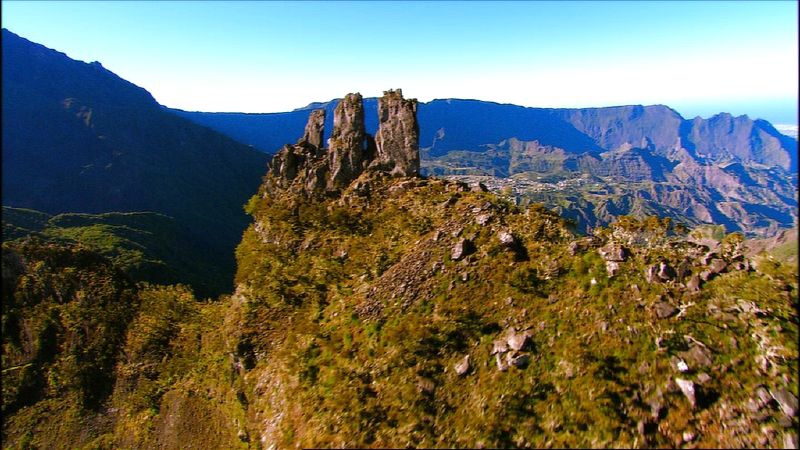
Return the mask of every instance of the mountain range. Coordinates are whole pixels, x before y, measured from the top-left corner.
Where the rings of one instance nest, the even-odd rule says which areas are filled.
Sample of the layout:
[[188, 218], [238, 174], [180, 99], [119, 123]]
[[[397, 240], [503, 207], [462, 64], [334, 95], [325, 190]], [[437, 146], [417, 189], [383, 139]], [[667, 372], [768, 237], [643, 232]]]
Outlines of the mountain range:
[[[3, 145], [2, 346], [2, 440], [4, 448], [180, 449], [349, 448], [621, 448], [636, 447], [705, 448], [798, 447], [798, 324], [797, 229], [754, 241], [726, 230], [726, 221], [758, 232], [796, 222], [796, 154], [766, 123], [722, 116], [708, 121], [685, 121], [665, 107], [627, 107], [592, 110], [544, 110], [461, 100], [439, 101], [432, 110], [392, 89], [376, 100], [350, 92], [342, 100], [283, 115], [283, 121], [305, 118], [292, 137], [273, 129], [280, 142], [267, 165], [268, 155], [170, 112], [142, 90], [95, 64], [83, 64], [3, 30]], [[712, 221], [718, 225], [686, 228], [669, 217]], [[593, 228], [590, 235], [576, 234], [572, 211]]]
[[3, 28], [2, 33], [3, 112], [2, 133], [2, 197], [4, 205], [41, 211], [48, 214], [150, 211], [171, 217], [186, 230], [200, 260], [220, 269], [220, 275], [210, 277], [203, 285], [204, 292], [215, 294], [229, 290], [234, 267], [233, 250], [248, 222], [242, 207], [258, 186], [266, 166], [267, 156], [217, 132], [170, 113], [157, 103], [149, 93], [103, 68], [101, 64], [75, 61], [63, 54], [29, 41]]
[[[690, 225], [721, 224], [731, 231], [743, 231], [753, 235], [768, 235], [797, 223], [797, 140], [781, 134], [767, 121], [722, 113], [707, 119], [688, 119], [664, 105], [573, 109], [532, 108], [473, 100], [447, 99], [418, 104], [422, 174], [453, 177], [507, 188], [518, 203], [540, 202], [573, 220], [581, 231], [612, 222], [617, 215], [666, 215]], [[332, 112], [338, 102], [334, 100], [283, 113], [251, 114], [172, 111], [199, 124], [212, 128], [270, 154], [301, 133], [308, 110], [319, 108], [326, 110], [326, 130], [332, 129]], [[364, 102], [366, 132], [376, 132], [376, 99], [368, 98]]]

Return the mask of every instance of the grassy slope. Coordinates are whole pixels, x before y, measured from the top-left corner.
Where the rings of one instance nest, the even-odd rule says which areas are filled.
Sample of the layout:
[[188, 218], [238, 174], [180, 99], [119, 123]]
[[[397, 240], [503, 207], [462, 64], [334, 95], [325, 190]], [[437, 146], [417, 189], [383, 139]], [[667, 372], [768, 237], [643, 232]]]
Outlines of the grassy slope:
[[[662, 258], [676, 267], [688, 257], [693, 274], [703, 270], [692, 245], [662, 246], [657, 232], [608, 230], [600, 235], [617, 240], [655, 238], [649, 245], [630, 245], [633, 254], [610, 280], [594, 243], [571, 235], [558, 217], [537, 206], [520, 210], [488, 193], [467, 192], [453, 182], [362, 178], [370, 194], [349, 189], [341, 199], [313, 201], [290, 197], [255, 198], [248, 204], [257, 220], [238, 247], [238, 294], [212, 303], [199, 303], [184, 287], [127, 287], [98, 280], [119, 278], [87, 249], [39, 250], [35, 241], [4, 244], [3, 346], [4, 406], [9, 392], [7, 373], [29, 364], [46, 372], [39, 396], [14, 411], [4, 411], [3, 441], [6, 448], [247, 448], [333, 446], [385, 447], [416, 446], [438, 447], [781, 446], [785, 432], [779, 408], [774, 403], [758, 414], [746, 406], [758, 385], [797, 392], [797, 267], [757, 257], [757, 271], [731, 271], [705, 284], [699, 293], [689, 294], [680, 283], [646, 283], [643, 269]], [[91, 334], [90, 347], [115, 363], [111, 372], [103, 365], [107, 390], [93, 404], [80, 401], [93, 392], [72, 373], [97, 373], [90, 363], [98, 358], [73, 359], [81, 329], [95, 329], [95, 321], [109, 320], [111, 338]], [[500, 372], [491, 353], [493, 342], [513, 327], [530, 330], [529, 365]], [[693, 338], [709, 347], [712, 365], [680, 375], [668, 361], [690, 347]], [[694, 409], [673, 383], [678, 376], [697, 382], [698, 406]], [[659, 298], [686, 309], [679, 317], [656, 319], [652, 307]], [[451, 249], [460, 238], [472, 239], [477, 250], [461, 261], [451, 260]], [[56, 350], [43, 359], [35, 356], [47, 328], [55, 331]], [[512, 252], [499, 242], [499, 230], [510, 230], [523, 246]], [[465, 376], [455, 374], [455, 364], [469, 354], [472, 366]], [[29, 333], [17, 334], [8, 325], [22, 317]], [[123, 321], [95, 309], [124, 312]], [[651, 402], [663, 406], [658, 419], [652, 417]], [[695, 442], [683, 444], [684, 432], [695, 433]], [[84, 259], [47, 256], [85, 254]], [[700, 385], [702, 371], [711, 379]]]
[[230, 282], [224, 280], [223, 270], [215, 259], [208, 256], [202, 249], [202, 244], [191, 237], [189, 233], [172, 218], [161, 214], [149, 212], [91, 214], [62, 214], [51, 216], [41, 212], [3, 206], [3, 240], [23, 239], [28, 236], [35, 235], [41, 238], [57, 242], [79, 242], [109, 258], [135, 280], [162, 284], [183, 283], [191, 285], [199, 295], [204, 296], [228, 290]]
[[[757, 272], [731, 272], [707, 283], [699, 293], [689, 294], [681, 283], [647, 283], [643, 276], [644, 268], [662, 258], [675, 266], [689, 258], [693, 274], [705, 268], [690, 255], [692, 247], [637, 246], [617, 277], [607, 278], [603, 261], [591, 246], [571, 255], [568, 248], [574, 240], [556, 217], [540, 209], [519, 210], [487, 193], [454, 192], [454, 185], [430, 179], [414, 189], [400, 181], [372, 180], [372, 196], [361, 197], [350, 191], [342, 200], [318, 204], [287, 197], [263, 199], [252, 204], [258, 227], [248, 229], [238, 250], [240, 299], [244, 318], [238, 356], [255, 367], [245, 375], [254, 413], [251, 423], [268, 443], [289, 446], [474, 446], [501, 447], [682, 445], [683, 432], [694, 432], [700, 446], [780, 445], [779, 413], [771, 409], [764, 425], [774, 430], [766, 434], [744, 405], [758, 384], [797, 391], [797, 278], [794, 268], [763, 262]], [[491, 344], [512, 326], [532, 331], [531, 362], [525, 369], [497, 370]], [[670, 357], [688, 349], [694, 338], [712, 349], [712, 366], [681, 375], [670, 366]], [[694, 410], [673, 383], [677, 376], [697, 381], [701, 371], [712, 378], [698, 389], [700, 406]], [[499, 244], [498, 231], [509, 229], [523, 242], [529, 260], [521, 261]], [[476, 243], [477, 253], [463, 261], [450, 260], [456, 230]], [[686, 310], [679, 318], [656, 319], [652, 306], [661, 299]], [[468, 354], [473, 365], [468, 375], [459, 378], [453, 366]], [[739, 311], [743, 299], [769, 311], [762, 317]], [[764, 345], [773, 346], [768, 369], [757, 366]], [[650, 401], [665, 406], [660, 420], [651, 419]], [[492, 216], [486, 226], [477, 225], [475, 217], [488, 213]], [[656, 338], [663, 340], [663, 350], [656, 349]], [[636, 430], [641, 421], [645, 436]]]

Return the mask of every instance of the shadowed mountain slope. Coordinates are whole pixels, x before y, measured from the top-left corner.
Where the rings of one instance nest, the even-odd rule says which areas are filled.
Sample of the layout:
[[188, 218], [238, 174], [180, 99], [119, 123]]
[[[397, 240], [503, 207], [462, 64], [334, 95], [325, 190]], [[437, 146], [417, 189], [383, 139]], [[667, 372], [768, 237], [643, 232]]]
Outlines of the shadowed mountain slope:
[[[116, 211], [152, 211], [172, 216], [188, 230], [204, 260], [221, 266], [228, 276], [233, 270], [233, 249], [247, 223], [242, 206], [257, 187], [266, 165], [266, 156], [219, 133], [177, 116], [163, 109], [148, 92], [126, 81], [95, 63], [88, 64], [70, 59], [65, 55], [24, 39], [4, 29], [2, 33], [3, 67], [3, 172], [3, 205], [35, 209], [51, 214], [68, 212], [97, 213]], [[226, 275], [216, 284], [229, 283]]]

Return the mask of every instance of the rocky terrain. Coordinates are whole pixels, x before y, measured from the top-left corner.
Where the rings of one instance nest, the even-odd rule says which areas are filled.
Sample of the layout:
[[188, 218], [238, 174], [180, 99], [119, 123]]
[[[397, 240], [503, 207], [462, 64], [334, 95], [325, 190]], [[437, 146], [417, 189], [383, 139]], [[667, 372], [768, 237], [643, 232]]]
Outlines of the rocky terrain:
[[739, 233], [727, 233], [721, 228], [689, 230], [667, 219], [623, 217], [585, 237], [574, 233], [563, 218], [539, 205], [517, 206], [480, 185], [419, 176], [416, 101], [403, 99], [401, 91], [387, 91], [379, 101], [381, 113], [374, 140], [364, 129], [365, 112], [360, 94], [348, 94], [334, 112], [332, 138], [323, 145], [325, 113], [311, 110], [302, 138], [275, 154], [260, 189], [245, 207], [254, 219], [237, 249], [236, 294], [210, 302], [197, 302], [187, 288], [135, 285], [109, 262], [85, 249], [28, 240], [3, 244], [3, 442], [5, 447], [96, 448], [506, 447], [792, 447], [798, 443], [798, 284], [796, 260], [776, 258], [767, 253], [786, 238], [752, 245]]
[[[762, 121], [728, 117], [687, 121], [665, 107], [626, 107], [591, 110], [547, 110], [451, 99], [422, 104], [392, 89], [376, 100], [354, 94], [290, 114], [301, 119], [266, 166], [266, 156], [168, 112], [147, 93], [95, 64], [83, 64], [3, 30], [3, 203], [40, 209], [3, 208], [2, 289], [2, 448], [111, 448], [500, 447], [567, 447], [796, 448], [798, 441], [798, 281], [796, 228], [756, 240], [732, 230], [769, 234], [796, 221], [796, 149]], [[236, 286], [233, 294], [210, 298], [210, 292], [225, 292], [224, 285]], [[229, 252], [237, 242], [235, 276]]]
[[323, 146], [325, 109], [315, 110], [311, 113], [302, 138], [294, 145], [285, 145], [275, 156], [269, 166], [269, 176], [266, 180], [268, 190], [288, 189], [294, 192], [304, 192], [307, 196], [336, 195], [367, 169], [381, 170], [397, 176], [411, 176], [419, 174], [418, 127], [416, 120], [416, 100], [406, 100], [402, 98], [402, 91], [388, 91], [378, 100], [380, 120], [379, 128], [375, 138], [365, 132], [363, 103], [360, 94], [350, 94], [338, 103], [334, 112], [333, 129], [328, 148]]
[[239, 271], [232, 307], [242, 319], [234, 363], [252, 391], [246, 391], [251, 420], [247, 435], [265, 447], [324, 446], [618, 447], [623, 446], [739, 447], [792, 445], [796, 425], [797, 307], [796, 276], [764, 254], [747, 256], [741, 235], [705, 236], [652, 217], [643, 221], [626, 217], [584, 239], [572, 234], [558, 216], [537, 206], [521, 209], [487, 192], [484, 186], [414, 176], [396, 177], [368, 165], [343, 191], [317, 199], [290, 187], [304, 184], [293, 178], [288, 190], [273, 188], [288, 179], [284, 173], [272, 171], [249, 208], [256, 220], [238, 249]]

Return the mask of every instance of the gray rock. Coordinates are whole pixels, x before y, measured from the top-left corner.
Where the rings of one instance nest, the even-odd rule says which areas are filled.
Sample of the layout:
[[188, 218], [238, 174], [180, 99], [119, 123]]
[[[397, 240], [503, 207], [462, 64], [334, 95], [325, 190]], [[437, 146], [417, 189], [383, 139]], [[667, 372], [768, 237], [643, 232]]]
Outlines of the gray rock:
[[676, 273], [674, 269], [665, 262], [658, 263], [658, 270], [656, 274], [662, 281], [666, 281], [674, 279], [676, 277]]
[[606, 267], [607, 273], [609, 278], [613, 277], [619, 272], [620, 268], [620, 266], [618, 262], [614, 261], [606, 261]]
[[513, 234], [505, 230], [498, 232], [498, 238], [501, 244], [506, 247], [513, 247], [517, 245], [517, 239], [513, 235]]
[[483, 226], [487, 225], [491, 219], [492, 218], [491, 214], [480, 214], [482, 215], [477, 216], [475, 221], [478, 225]]
[[761, 407], [756, 399], [755, 399], [750, 398], [747, 402], [745, 406], [750, 412], [755, 414], [756, 413], [761, 410]]
[[759, 407], [762, 408], [770, 404], [773, 399], [771, 395], [767, 389], [762, 386], [760, 386], [755, 390], [756, 398], [758, 401]]
[[690, 292], [699, 292], [700, 290], [701, 281], [699, 276], [695, 275], [689, 279], [689, 280], [686, 285], [687, 290]]
[[672, 305], [666, 302], [659, 302], [654, 305], [654, 310], [656, 315], [659, 319], [663, 319], [668, 318], [674, 315], [679, 311]]
[[660, 398], [657, 397], [652, 399], [648, 402], [651, 410], [651, 417], [656, 420], [660, 419], [662, 413], [664, 408], [662, 401]]
[[778, 423], [781, 427], [786, 428], [791, 428], [793, 427], [793, 423], [792, 418], [783, 413], [779, 413], [778, 416]]
[[451, 252], [451, 260], [458, 261], [471, 254], [476, 250], [474, 244], [470, 240], [462, 238], [456, 244], [453, 248]]
[[305, 142], [317, 149], [321, 149], [323, 146], [324, 124], [326, 113], [324, 109], [319, 109], [311, 112], [309, 116], [307, 124], [305, 128], [303, 136], [299, 142]]
[[694, 409], [696, 406], [696, 395], [694, 383], [692, 381], [679, 378], [675, 378], [675, 382]]
[[710, 252], [701, 257], [700, 262], [703, 265], [708, 265], [712, 259], [719, 255], [715, 254], [717, 253]]
[[772, 396], [778, 403], [785, 414], [791, 417], [797, 416], [798, 406], [798, 399], [790, 392], [783, 387], [771, 391]]
[[747, 261], [737, 261], [732, 263], [729, 267], [731, 270], [740, 271], [748, 271], [750, 267]]
[[471, 186], [471, 191], [474, 192], [488, 192], [488, 187], [487, 189], [486, 185], [481, 182], [478, 182], [478, 183]]
[[526, 353], [518, 353], [514, 352], [506, 354], [506, 361], [509, 367], [512, 366], [519, 368], [524, 368], [529, 364], [530, 360], [530, 356]]
[[697, 370], [697, 369], [710, 367], [713, 363], [711, 358], [711, 354], [709, 350], [699, 345], [694, 345], [687, 351], [677, 353], [680, 357], [686, 360], [691, 370]]
[[674, 370], [684, 373], [689, 371], [689, 367], [688, 366], [684, 360], [673, 355], [670, 359], [670, 363]]
[[789, 432], [785, 434], [784, 433], [783, 448], [786, 449], [798, 449], [798, 438], [796, 432]]
[[645, 270], [645, 278], [648, 283], [654, 283], [658, 281], [657, 274], [658, 269], [657, 265], [650, 265], [652, 266], [648, 266]]
[[502, 339], [498, 339], [493, 342], [493, 346], [492, 350], [490, 354], [493, 355], [499, 353], [505, 353], [509, 348], [507, 343], [506, 340]]
[[703, 372], [698, 374], [697, 379], [698, 383], [702, 385], [706, 384], [712, 380], [712, 379], [707, 373]]
[[606, 261], [623, 262], [626, 260], [629, 253], [628, 250], [621, 245], [617, 244], [610, 243], [602, 247], [597, 250], [600, 256]]
[[578, 250], [579, 250], [579, 246], [578, 242], [574, 241], [568, 245], [567, 249], [570, 256], [575, 256]]
[[508, 347], [516, 351], [520, 351], [527, 345], [529, 337], [527, 333], [523, 333], [519, 334], [515, 333], [510, 333], [507, 339]]
[[461, 376], [465, 375], [470, 369], [470, 355], [466, 355], [457, 363], [456, 363], [454, 367], [458, 375]]
[[708, 270], [709, 270], [714, 274], [719, 274], [724, 272], [728, 266], [726, 262], [721, 259], [714, 259], [710, 262]]
[[418, 176], [420, 167], [419, 150], [419, 128], [416, 115], [417, 109], [417, 99], [404, 99], [402, 95], [402, 89], [386, 91], [378, 101], [379, 128], [375, 138], [377, 153], [375, 162], [378, 167], [396, 176]]
[[508, 365], [504, 362], [499, 353], [495, 355], [496, 359], [496, 363], [499, 371], [504, 372], [508, 369]]
[[643, 420], [639, 420], [637, 423], [637, 431], [641, 436], [645, 436], [646, 434], [646, 424]]
[[362, 164], [365, 160], [365, 143], [364, 113], [362, 97], [359, 93], [346, 95], [337, 105], [334, 111], [333, 129], [329, 142], [328, 161], [331, 177], [328, 190], [340, 189], [346, 186], [360, 174], [363, 168]]

